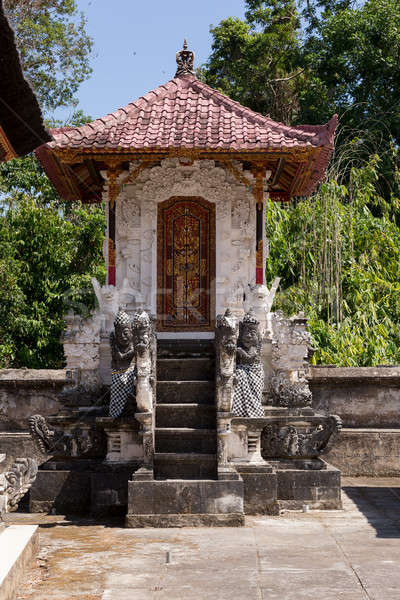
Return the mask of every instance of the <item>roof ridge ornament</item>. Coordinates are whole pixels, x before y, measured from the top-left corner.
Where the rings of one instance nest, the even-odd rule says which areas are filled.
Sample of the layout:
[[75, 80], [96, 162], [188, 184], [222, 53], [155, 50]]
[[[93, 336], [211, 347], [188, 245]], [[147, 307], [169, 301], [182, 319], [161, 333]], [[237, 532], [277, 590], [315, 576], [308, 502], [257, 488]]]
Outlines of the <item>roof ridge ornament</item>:
[[194, 57], [195, 55], [193, 51], [187, 49], [187, 41], [185, 38], [183, 45], [183, 50], [181, 50], [176, 53], [176, 60], [178, 67], [176, 72], [175, 77], [191, 74], [189, 75], [195, 75], [194, 68]]

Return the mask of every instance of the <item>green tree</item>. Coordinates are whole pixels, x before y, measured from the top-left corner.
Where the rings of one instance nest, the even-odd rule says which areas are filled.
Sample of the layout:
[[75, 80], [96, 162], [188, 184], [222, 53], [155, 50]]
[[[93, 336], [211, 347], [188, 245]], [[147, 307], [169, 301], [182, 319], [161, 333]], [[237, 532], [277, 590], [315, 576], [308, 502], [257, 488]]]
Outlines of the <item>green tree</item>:
[[269, 115], [276, 120], [287, 123], [296, 119], [298, 108], [298, 92], [303, 70], [300, 66], [299, 17], [294, 0], [245, 0], [246, 10], [244, 22], [236, 17], [230, 17], [211, 29], [213, 38], [212, 51], [208, 61], [199, 72], [205, 82], [236, 100], [258, 112]]
[[392, 192], [399, 193], [398, 189], [393, 187], [391, 160], [391, 144], [400, 145], [400, 3], [396, 0], [264, 0], [245, 0], [245, 19], [230, 17], [211, 29], [213, 44], [209, 59], [200, 72], [205, 81], [245, 105], [276, 120], [294, 124], [303, 123], [317, 124], [327, 122], [334, 113], [338, 113], [340, 125], [336, 143], [336, 157], [342, 163], [337, 173], [347, 183], [352, 165], [360, 167], [371, 154], [378, 153], [381, 158], [379, 183], [381, 192], [388, 199]]
[[348, 187], [338, 184], [335, 177], [328, 180], [314, 197], [303, 200], [290, 210], [286, 210], [271, 202], [268, 206], [267, 221], [267, 235], [270, 241], [270, 253], [267, 263], [267, 279], [271, 281], [277, 276], [281, 277], [281, 290], [277, 296], [275, 307], [289, 314], [304, 310], [310, 319], [310, 327], [316, 349], [313, 359], [314, 363], [348, 366], [363, 366], [400, 363], [400, 333], [398, 325], [400, 318], [400, 228], [397, 223], [400, 203], [394, 196], [389, 203], [379, 196], [376, 189], [378, 175], [379, 159], [374, 157], [361, 169], [352, 168]]
[[31, 83], [44, 109], [52, 110], [58, 107], [76, 104], [75, 95], [80, 85], [91, 73], [89, 58], [92, 46], [92, 41], [85, 31], [86, 23], [84, 15], [78, 13], [76, 0], [3, 0], [7, 15], [15, 30], [17, 43], [24, 71]]
[[[388, 199], [392, 192], [399, 193], [398, 189], [393, 187], [391, 160], [391, 144], [400, 145], [400, 66], [398, 58], [400, 54], [400, 3], [396, 0], [368, 0], [362, 3], [338, 2], [312, 3], [314, 10], [303, 48], [303, 64], [308, 74], [308, 85], [301, 90], [299, 97], [301, 121], [313, 123], [325, 122], [336, 111], [340, 117], [340, 133], [337, 142], [339, 156], [344, 150], [342, 170], [347, 177], [349, 163], [360, 166], [370, 154], [377, 152], [381, 156], [380, 177], [380, 190]], [[323, 4], [321, 13], [315, 10], [317, 4]], [[348, 144], [349, 140], [354, 140], [352, 146]]]
[[[84, 207], [78, 203], [68, 204], [61, 200], [33, 155], [0, 164], [0, 367], [60, 368], [63, 364], [63, 353], [60, 339], [64, 326], [64, 314], [70, 308], [86, 316], [94, 306], [94, 298], [90, 278], [95, 275], [102, 282], [105, 272], [102, 253], [105, 224], [102, 206]], [[75, 0], [4, 0], [8, 15], [14, 27], [24, 69], [45, 109], [50, 111], [59, 106], [75, 105], [75, 94], [81, 82], [90, 75], [89, 58], [92, 42], [85, 32], [85, 19], [78, 12]], [[90, 120], [79, 111], [73, 115], [70, 125], [79, 125]]]
[[44, 206], [38, 205], [32, 198], [23, 197], [12, 207], [5, 210], [0, 218], [0, 276], [2, 283], [0, 290], [0, 367], [59, 368], [63, 366], [63, 353], [60, 339], [64, 326], [64, 313], [70, 308], [86, 317], [94, 306], [90, 277], [95, 276], [103, 282], [105, 273], [102, 254], [105, 221], [102, 206], [73, 208], [67, 218], [51, 204]]

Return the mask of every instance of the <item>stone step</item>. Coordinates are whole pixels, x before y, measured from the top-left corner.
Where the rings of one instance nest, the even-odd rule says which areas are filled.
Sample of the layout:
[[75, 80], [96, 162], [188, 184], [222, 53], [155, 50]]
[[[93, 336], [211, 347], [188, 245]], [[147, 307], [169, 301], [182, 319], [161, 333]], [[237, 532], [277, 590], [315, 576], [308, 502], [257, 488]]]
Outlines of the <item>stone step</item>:
[[155, 453], [216, 453], [217, 437], [215, 429], [188, 428], [156, 428], [155, 433]]
[[215, 376], [214, 361], [209, 358], [187, 358], [177, 359], [159, 358], [157, 361], [157, 379], [164, 381], [191, 381], [196, 380], [209, 381], [213, 381]]
[[244, 526], [243, 493], [243, 481], [193, 480], [178, 480], [128, 481], [128, 513], [126, 519], [126, 527], [158, 527], [207, 526]]
[[155, 453], [154, 458], [154, 470], [156, 479], [188, 479], [192, 480], [197, 479], [216, 479], [217, 475], [217, 463], [215, 454], [197, 453]]
[[184, 404], [173, 403], [163, 404], [157, 403], [156, 408], [156, 418], [155, 422], [157, 428], [169, 428], [174, 427], [183, 428], [200, 428], [211, 429], [216, 427], [216, 415], [215, 406], [211, 405], [195, 403], [182, 403]]
[[212, 381], [195, 380], [193, 381], [157, 381], [157, 403], [191, 403], [214, 404], [215, 400], [215, 383]]
[[195, 340], [182, 339], [180, 340], [158, 340], [157, 347], [157, 353], [159, 358], [179, 358], [202, 357], [212, 357], [215, 355], [214, 340], [203, 340], [199, 339]]

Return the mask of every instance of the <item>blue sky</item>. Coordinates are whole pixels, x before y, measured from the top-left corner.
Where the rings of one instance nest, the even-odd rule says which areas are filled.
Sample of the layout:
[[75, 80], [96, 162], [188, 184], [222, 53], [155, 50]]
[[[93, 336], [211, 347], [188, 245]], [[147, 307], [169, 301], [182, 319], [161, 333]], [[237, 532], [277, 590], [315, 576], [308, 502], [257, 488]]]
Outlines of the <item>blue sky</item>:
[[[216, 25], [223, 19], [232, 15], [243, 17], [244, 11], [244, 0], [201, 0], [196, 2], [189, 0], [185, 2], [177, 0], [78, 0], [78, 6], [86, 15], [88, 23], [87, 29], [94, 42], [92, 61], [93, 73], [89, 80], [82, 84], [77, 94], [80, 101], [79, 108], [94, 118], [98, 118], [125, 105], [170, 79], [174, 76], [176, 64], [175, 57], [176, 51], [182, 47], [183, 39], [187, 37], [190, 49], [195, 51], [195, 65], [203, 64], [209, 56], [212, 41], [209, 31], [210, 25]], [[59, 118], [68, 118], [68, 114], [60, 114]]]

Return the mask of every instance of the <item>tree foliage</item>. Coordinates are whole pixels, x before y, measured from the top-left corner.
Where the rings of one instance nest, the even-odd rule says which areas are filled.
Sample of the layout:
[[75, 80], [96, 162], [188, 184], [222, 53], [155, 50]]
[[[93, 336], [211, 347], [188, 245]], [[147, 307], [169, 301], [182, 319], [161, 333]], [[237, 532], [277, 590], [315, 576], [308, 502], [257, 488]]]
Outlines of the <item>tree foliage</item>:
[[302, 71], [300, 64], [299, 16], [294, 0], [271, 0], [264, 2], [257, 0], [246, 0], [247, 9], [244, 22], [236, 17], [230, 17], [224, 20], [216, 27], [211, 27], [211, 33], [213, 37], [212, 52], [207, 64], [200, 70], [200, 76], [211, 86], [218, 89], [234, 99], [258, 112], [269, 114], [278, 121], [289, 122], [296, 118], [298, 110], [298, 96], [299, 82]]
[[328, 179], [314, 196], [286, 209], [270, 202], [268, 206], [267, 227], [270, 249], [266, 270], [268, 281], [281, 276], [281, 287], [274, 306], [290, 314], [303, 310], [308, 315], [316, 349], [313, 362], [355, 366], [400, 363], [400, 335], [398, 331], [400, 316], [400, 231], [398, 149], [400, 142], [400, 3], [396, 0], [295, 0], [287, 2], [276, 0], [245, 0], [245, 19], [230, 18], [211, 28], [213, 42], [211, 56], [200, 72], [205, 81], [253, 109], [283, 122], [319, 124], [325, 122], [335, 113], [339, 113], [339, 126], [334, 157], [328, 173]]
[[393, 190], [390, 179], [390, 143], [400, 144], [400, 8], [399, 0], [366, 0], [362, 1], [338, 0], [245, 0], [246, 11], [244, 21], [232, 16], [210, 30], [213, 37], [212, 53], [200, 72], [205, 81], [247, 106], [276, 120], [293, 124], [306, 123], [317, 124], [325, 122], [335, 113], [339, 114], [340, 124], [337, 146], [338, 155], [344, 149], [341, 174], [348, 178], [351, 166], [360, 166], [370, 154], [377, 153], [381, 156], [380, 175], [381, 192], [388, 198]]
[[105, 270], [103, 264], [102, 249], [104, 225], [104, 215], [101, 207], [73, 208], [67, 218], [52, 204], [45, 206], [38, 204], [31, 198], [24, 196], [12, 207], [5, 210], [0, 218], [0, 278], [2, 282], [0, 289], [0, 367], [59, 368], [63, 366], [63, 354], [60, 340], [64, 325], [64, 314], [69, 308], [86, 316], [95, 304], [90, 279], [91, 275], [104, 280]]
[[15, 30], [17, 43], [24, 72], [31, 83], [44, 109], [52, 110], [60, 106], [65, 106], [77, 103], [75, 96], [80, 84], [90, 75], [89, 57], [92, 46], [92, 41], [85, 31], [86, 21], [82, 13], [78, 13], [76, 0], [4, 0], [4, 5], [7, 15]]
[[[93, 275], [103, 281], [105, 273], [102, 248], [104, 238], [105, 220], [102, 207], [84, 207], [79, 204], [66, 204], [61, 200], [33, 155], [0, 164], [0, 367], [58, 368], [63, 366], [63, 352], [60, 340], [64, 325], [64, 314], [70, 308], [86, 316], [94, 305], [94, 297], [90, 279]], [[90, 73], [88, 58], [92, 42], [85, 32], [85, 18], [78, 14], [76, 0], [4, 0], [8, 15], [14, 27], [24, 69], [45, 109], [50, 110], [75, 103], [75, 94], [80, 84]], [[79, 111], [74, 114], [71, 125], [79, 125], [90, 120]]]
[[267, 235], [270, 241], [270, 253], [267, 262], [267, 279], [272, 281], [275, 276], [281, 276], [281, 290], [274, 305], [290, 315], [303, 309], [310, 319], [310, 327], [317, 351], [313, 358], [315, 363], [360, 366], [400, 363], [400, 333], [398, 325], [400, 318], [400, 253], [399, 200], [393, 197], [389, 203], [379, 196], [376, 190], [379, 159], [374, 157], [361, 169], [352, 168], [349, 186], [339, 185], [335, 178], [328, 179], [314, 197], [303, 200], [288, 210], [269, 201], [267, 217]]

